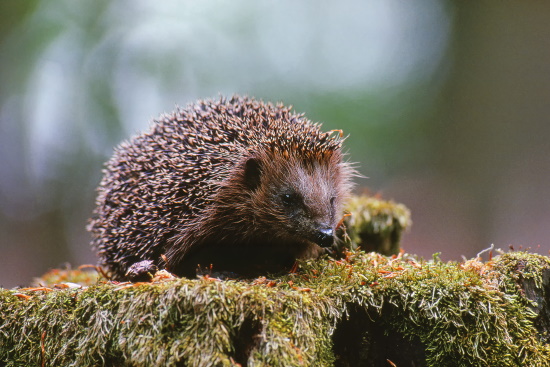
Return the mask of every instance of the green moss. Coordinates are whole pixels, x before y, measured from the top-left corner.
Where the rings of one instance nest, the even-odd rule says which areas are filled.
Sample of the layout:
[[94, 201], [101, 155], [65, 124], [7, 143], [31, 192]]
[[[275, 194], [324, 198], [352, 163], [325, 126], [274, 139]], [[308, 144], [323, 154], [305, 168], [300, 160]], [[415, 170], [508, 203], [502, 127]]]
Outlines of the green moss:
[[[547, 366], [550, 359], [549, 338], [545, 331], [550, 329], [550, 296], [550, 259], [544, 256], [519, 252], [507, 253], [485, 263], [475, 260], [462, 263], [440, 261], [436, 254], [430, 262], [404, 254], [388, 257], [373, 253], [341, 249], [345, 257], [341, 260], [326, 258], [302, 263], [297, 273], [271, 279], [261, 278], [248, 281], [219, 280], [206, 277], [194, 280], [170, 278], [149, 283], [119, 283], [102, 280], [95, 271], [53, 270], [36, 282], [41, 287], [9, 290], [0, 289], [0, 365], [4, 366], [144, 366], [325, 366], [388, 365], [388, 360], [400, 365], [455, 366]], [[397, 253], [400, 234], [411, 225], [407, 208], [397, 204], [364, 197], [352, 200], [349, 207], [352, 216], [346, 219], [348, 248], [375, 248], [388, 254]], [[71, 282], [84, 285], [80, 289]]]
[[539, 332], [541, 339], [546, 343], [550, 343], [550, 258], [541, 255], [531, 254], [524, 252], [511, 252], [500, 256], [498, 261], [495, 265], [495, 270], [500, 274], [508, 274], [508, 276], [501, 276], [498, 278], [501, 287], [505, 292], [517, 295], [519, 300], [536, 315], [534, 322], [535, 327]]
[[38, 286], [54, 286], [55, 284], [68, 283], [74, 283], [82, 285], [92, 285], [97, 283], [103, 277], [95, 270], [90, 270], [95, 268], [94, 266], [82, 267], [84, 268], [88, 268], [87, 272], [81, 269], [52, 269], [40, 277], [35, 279], [33, 283]]
[[[126, 284], [104, 283], [81, 289], [31, 290], [1, 290], [0, 358], [7, 366], [40, 365], [43, 359], [46, 366], [144, 365], [235, 366], [239, 363], [257, 366], [330, 366], [352, 357], [340, 355], [340, 349], [370, 356], [378, 339], [389, 335], [422, 347], [426, 364], [430, 366], [543, 366], [550, 357], [550, 348], [543, 343], [533, 325], [535, 314], [521, 294], [505, 284], [517, 276], [517, 267], [520, 262], [533, 278], [549, 267], [548, 257], [511, 253], [488, 263], [465, 264], [422, 261], [407, 256], [390, 258], [371, 253], [353, 252], [343, 261], [326, 259], [304, 263], [299, 272], [272, 280], [260, 278], [253, 281], [221, 281], [208, 278], [193, 280], [182, 279], [143, 284]], [[339, 340], [334, 335], [346, 335], [348, 316], [351, 323], [360, 325], [354, 339]], [[348, 342], [353, 349], [341, 344]]]
[[550, 259], [546, 256], [519, 251], [502, 254], [498, 259], [499, 260], [495, 265], [495, 269], [501, 273], [510, 274], [503, 285], [507, 291], [518, 290], [519, 283], [523, 280], [532, 280], [537, 288], [541, 288], [543, 285], [543, 277], [544, 271], [550, 268]]
[[385, 201], [374, 197], [362, 196], [354, 196], [348, 201], [346, 209], [350, 215], [345, 218], [344, 222], [347, 236], [342, 234], [344, 241], [344, 246], [349, 249], [362, 249], [367, 252], [374, 251], [386, 255], [393, 255], [399, 253], [399, 243], [403, 232], [411, 226], [410, 212], [404, 205], [395, 203], [391, 201]]

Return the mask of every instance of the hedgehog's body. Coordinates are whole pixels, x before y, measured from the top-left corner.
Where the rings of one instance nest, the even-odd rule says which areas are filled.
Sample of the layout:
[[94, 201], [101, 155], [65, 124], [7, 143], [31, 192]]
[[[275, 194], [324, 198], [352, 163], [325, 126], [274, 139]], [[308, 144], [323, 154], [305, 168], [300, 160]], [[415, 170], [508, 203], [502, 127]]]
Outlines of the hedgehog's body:
[[320, 131], [318, 126], [282, 106], [274, 106], [246, 98], [235, 97], [228, 101], [203, 101], [163, 117], [153, 125], [151, 131], [122, 144], [109, 162], [99, 189], [96, 214], [90, 226], [101, 260], [117, 279], [125, 279], [131, 265], [144, 260], [179, 275], [193, 276], [198, 265], [210, 267], [215, 271], [231, 271], [246, 275], [256, 275], [288, 269], [296, 259], [317, 257], [323, 248], [332, 245], [335, 226], [341, 216], [342, 199], [348, 194], [350, 186], [349, 178], [351, 170], [342, 160], [341, 139]]

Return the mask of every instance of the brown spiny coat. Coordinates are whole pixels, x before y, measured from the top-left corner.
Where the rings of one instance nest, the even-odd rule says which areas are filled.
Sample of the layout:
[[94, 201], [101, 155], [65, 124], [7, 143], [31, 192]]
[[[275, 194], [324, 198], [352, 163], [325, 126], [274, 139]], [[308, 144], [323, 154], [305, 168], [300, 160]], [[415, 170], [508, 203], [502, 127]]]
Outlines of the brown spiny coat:
[[352, 168], [344, 162], [339, 135], [320, 131], [319, 126], [281, 105], [276, 106], [249, 98], [235, 96], [230, 99], [200, 101], [156, 120], [149, 131], [121, 144], [107, 165], [98, 191], [97, 206], [89, 227], [93, 236], [93, 245], [98, 251], [102, 264], [108, 268], [116, 279], [125, 279], [130, 266], [144, 260], [179, 275], [194, 276], [197, 266], [212, 266], [214, 271], [230, 271], [245, 275], [256, 275], [289, 269], [296, 259], [315, 257], [334, 242], [335, 227], [342, 214], [342, 202], [349, 193]]

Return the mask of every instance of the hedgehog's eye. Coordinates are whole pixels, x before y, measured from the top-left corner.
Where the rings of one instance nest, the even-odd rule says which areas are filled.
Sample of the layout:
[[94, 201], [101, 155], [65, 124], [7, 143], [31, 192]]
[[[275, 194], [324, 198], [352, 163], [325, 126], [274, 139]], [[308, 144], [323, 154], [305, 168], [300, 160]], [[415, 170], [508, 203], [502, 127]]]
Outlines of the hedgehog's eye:
[[300, 199], [300, 197], [298, 194], [294, 193], [286, 193], [281, 195], [281, 200], [284, 206], [289, 207], [295, 206], [295, 205], [299, 203]]
[[334, 196], [330, 198], [330, 203], [331, 207], [334, 207], [334, 205], [336, 197]]

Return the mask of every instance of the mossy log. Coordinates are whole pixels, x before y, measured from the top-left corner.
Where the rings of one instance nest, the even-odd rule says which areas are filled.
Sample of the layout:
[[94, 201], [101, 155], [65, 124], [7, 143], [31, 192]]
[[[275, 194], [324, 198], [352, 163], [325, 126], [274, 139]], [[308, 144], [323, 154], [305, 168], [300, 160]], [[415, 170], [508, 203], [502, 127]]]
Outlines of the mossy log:
[[[117, 283], [94, 278], [95, 274], [78, 271], [53, 271], [44, 280], [58, 285], [0, 291], [0, 366], [336, 366], [548, 366], [550, 358], [549, 333], [550, 259], [544, 256], [519, 252], [506, 253], [486, 262], [475, 259], [461, 263], [440, 261], [437, 257], [427, 261], [402, 253], [390, 257], [358, 250], [349, 252], [344, 259], [325, 258], [301, 264], [297, 272], [283, 276], [242, 281], [202, 277], [194, 280], [157, 277], [152, 283]], [[70, 281], [93, 284], [80, 287]]]

